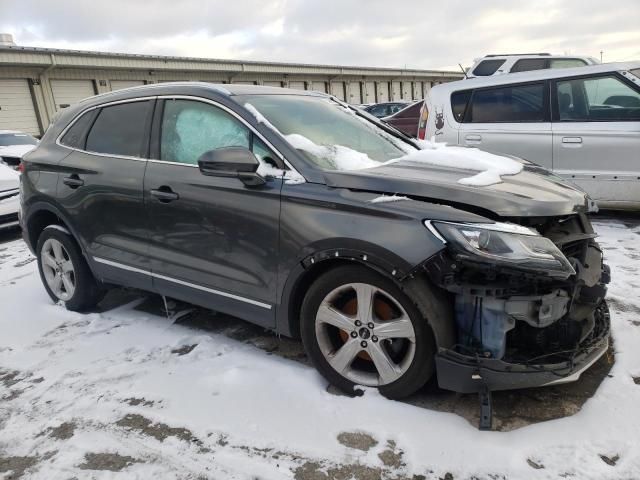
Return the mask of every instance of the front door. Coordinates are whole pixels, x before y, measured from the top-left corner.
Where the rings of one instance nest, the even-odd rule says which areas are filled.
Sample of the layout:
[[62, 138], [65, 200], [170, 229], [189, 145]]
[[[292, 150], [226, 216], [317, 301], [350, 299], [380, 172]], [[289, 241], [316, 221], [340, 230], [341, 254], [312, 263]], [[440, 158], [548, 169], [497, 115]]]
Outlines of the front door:
[[242, 317], [268, 327], [275, 326], [274, 306], [275, 302], [279, 227], [281, 179], [269, 178], [266, 184], [258, 187], [247, 187], [237, 178], [204, 176], [199, 169], [196, 161], [205, 152], [223, 147], [242, 146], [252, 149], [256, 156], [264, 158], [271, 156], [267, 148], [248, 127], [225, 107], [208, 102], [188, 99], [167, 99], [162, 101], [156, 114], [157, 140], [151, 156], [159, 160], [149, 160], [144, 182], [144, 195], [152, 231], [150, 246], [154, 288], [161, 293]]
[[75, 149], [59, 164], [58, 201], [67, 213], [97, 275], [105, 280], [124, 285], [146, 289], [151, 289], [151, 277], [146, 273], [150, 267], [147, 255], [148, 235], [146, 212], [143, 201], [143, 181], [146, 162], [145, 158], [154, 100], [143, 100], [116, 104], [89, 111], [79, 118], [61, 139], [61, 143]]
[[554, 171], [581, 187], [603, 207], [640, 206], [640, 88], [613, 74], [557, 80], [553, 85], [554, 99], [553, 145]]

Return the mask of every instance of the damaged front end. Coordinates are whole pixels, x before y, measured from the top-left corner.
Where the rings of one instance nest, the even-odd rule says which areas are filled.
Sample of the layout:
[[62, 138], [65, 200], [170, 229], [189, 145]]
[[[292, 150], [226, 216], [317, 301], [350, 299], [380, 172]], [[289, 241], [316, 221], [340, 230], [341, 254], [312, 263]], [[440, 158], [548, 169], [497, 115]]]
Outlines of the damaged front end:
[[455, 314], [456, 339], [453, 345], [439, 345], [436, 362], [439, 385], [443, 388], [464, 393], [542, 386], [577, 380], [582, 372], [591, 366], [608, 349], [609, 329], [609, 312], [604, 299], [610, 277], [608, 266], [604, 265], [601, 248], [594, 240], [596, 236], [586, 215], [580, 214], [557, 218], [530, 218], [513, 223], [479, 224], [459, 224], [448, 222], [426, 222], [427, 227], [449, 247], [427, 261], [423, 266], [432, 281], [452, 294]]

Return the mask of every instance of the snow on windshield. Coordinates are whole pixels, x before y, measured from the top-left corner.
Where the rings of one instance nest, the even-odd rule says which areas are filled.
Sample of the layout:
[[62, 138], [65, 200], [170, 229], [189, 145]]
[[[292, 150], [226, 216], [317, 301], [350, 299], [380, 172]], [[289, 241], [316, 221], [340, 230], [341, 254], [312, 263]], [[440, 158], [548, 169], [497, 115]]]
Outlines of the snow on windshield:
[[342, 145], [319, 145], [300, 133], [293, 133], [284, 135], [263, 116], [253, 105], [246, 103], [245, 107], [256, 117], [257, 121], [265, 124], [281, 135], [295, 148], [312, 155], [321, 161], [321, 166], [328, 169], [341, 170], [359, 170], [402, 162], [424, 163], [444, 167], [449, 167], [479, 172], [477, 174], [459, 179], [458, 183], [471, 186], [487, 186], [502, 182], [502, 175], [515, 175], [522, 171], [523, 165], [516, 160], [503, 156], [493, 154], [469, 147], [449, 146], [444, 143], [437, 143], [433, 141], [415, 140], [420, 149], [413, 148], [410, 144], [403, 142], [389, 134], [380, 128], [341, 105], [340, 108], [357, 118], [380, 135], [393, 142], [405, 155], [383, 162], [372, 159], [367, 154]]

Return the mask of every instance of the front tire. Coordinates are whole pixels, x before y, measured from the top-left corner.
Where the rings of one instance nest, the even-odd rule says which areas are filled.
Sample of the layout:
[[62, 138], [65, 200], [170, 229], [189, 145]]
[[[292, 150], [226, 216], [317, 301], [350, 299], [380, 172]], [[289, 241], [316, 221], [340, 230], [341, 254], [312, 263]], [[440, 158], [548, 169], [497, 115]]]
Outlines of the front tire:
[[68, 310], [75, 311], [85, 311], [96, 306], [103, 296], [103, 291], [91, 272], [75, 240], [67, 233], [56, 226], [45, 227], [38, 240], [36, 250], [40, 276], [46, 291], [54, 302], [63, 302]]
[[335, 268], [319, 277], [308, 290], [301, 309], [301, 335], [305, 349], [313, 364], [329, 382], [349, 394], [354, 394], [356, 385], [377, 387], [382, 394], [390, 398], [403, 398], [420, 389], [430, 378], [434, 369], [434, 344], [431, 329], [410, 297], [403, 292], [394, 281], [362, 266], [353, 265]]

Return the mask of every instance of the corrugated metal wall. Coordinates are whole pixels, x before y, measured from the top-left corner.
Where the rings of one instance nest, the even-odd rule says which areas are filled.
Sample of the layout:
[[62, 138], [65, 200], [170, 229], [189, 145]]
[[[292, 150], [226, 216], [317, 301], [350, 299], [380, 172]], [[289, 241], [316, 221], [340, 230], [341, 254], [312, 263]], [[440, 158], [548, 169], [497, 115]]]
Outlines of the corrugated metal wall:
[[[17, 128], [41, 135], [56, 111], [85, 97], [142, 84], [176, 81], [195, 80], [216, 83], [240, 83], [313, 90], [332, 94], [342, 100], [355, 104], [402, 100], [421, 99], [433, 84], [455, 79], [457, 74], [450, 72], [409, 71], [352, 67], [222, 61], [183, 58], [134, 56], [81, 52], [57, 51], [34, 49], [8, 50], [0, 47], [0, 122], [3, 128]], [[17, 103], [11, 107], [15, 111], [8, 116], [9, 105]]]

